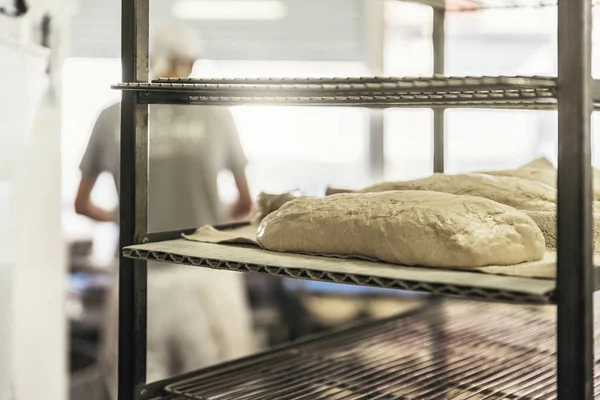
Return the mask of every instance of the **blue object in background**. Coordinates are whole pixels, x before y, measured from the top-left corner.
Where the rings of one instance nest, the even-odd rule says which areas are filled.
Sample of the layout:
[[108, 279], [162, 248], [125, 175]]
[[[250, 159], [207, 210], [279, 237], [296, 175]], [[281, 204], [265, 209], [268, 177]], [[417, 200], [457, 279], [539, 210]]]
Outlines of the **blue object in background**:
[[108, 287], [110, 283], [110, 278], [108, 274], [96, 273], [77, 272], [73, 273], [70, 273], [68, 279], [68, 293], [83, 293], [93, 288], [101, 288]]
[[297, 290], [299, 289], [313, 293], [351, 294], [381, 294], [393, 296], [412, 296], [410, 297], [424, 296], [425, 294], [410, 292], [394, 289], [390, 289], [344, 284], [303, 280], [288, 279], [284, 279], [284, 287], [289, 290]]

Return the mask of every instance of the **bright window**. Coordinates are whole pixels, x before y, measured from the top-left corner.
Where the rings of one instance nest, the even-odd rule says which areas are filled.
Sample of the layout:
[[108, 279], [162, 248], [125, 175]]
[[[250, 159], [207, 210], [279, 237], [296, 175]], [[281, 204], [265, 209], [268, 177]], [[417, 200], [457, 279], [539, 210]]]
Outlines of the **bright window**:
[[[446, 75], [556, 75], [556, 12], [554, 7], [541, 9], [518, 9], [448, 14], [446, 22]], [[446, 111], [446, 171], [451, 173], [515, 167], [535, 157], [544, 156], [556, 160], [556, 114], [551, 112], [536, 112], [505, 110], [480, 110], [450, 109]], [[386, 4], [386, 74], [397, 76], [431, 75], [433, 71], [432, 46], [431, 40], [433, 13], [429, 7], [389, 0]], [[386, 179], [403, 179], [432, 173], [432, 117], [431, 110], [404, 110], [387, 110], [386, 115]]]
[[[366, 110], [351, 108], [286, 107], [240, 106], [231, 109], [238, 128], [241, 140], [249, 160], [248, 176], [253, 192], [299, 189], [311, 194], [322, 193], [327, 185], [342, 187], [357, 187], [368, 183], [366, 167]], [[79, 181], [78, 166], [86, 146], [92, 126], [98, 113], [103, 107], [119, 98], [119, 93], [110, 89], [110, 85], [120, 80], [120, 63], [118, 59], [71, 59], [66, 60], [64, 71], [63, 144], [63, 196], [66, 208], [71, 209]], [[361, 63], [311, 62], [268, 62], [220, 61], [199, 61], [195, 66], [194, 77], [308, 76], [359, 76], [365, 73]], [[93, 199], [107, 208], [116, 205], [117, 198], [111, 176], [102, 176]], [[220, 178], [220, 187], [224, 200], [233, 202], [235, 194], [231, 178], [226, 174]]]
[[[349, 187], [359, 187], [369, 183], [366, 162], [366, 144], [367, 112], [360, 108], [292, 107], [238, 106], [231, 108], [249, 161], [248, 175], [252, 190], [256, 193], [260, 190], [274, 192], [300, 189], [309, 194], [322, 194], [326, 186]], [[234, 61], [201, 61], [196, 64], [194, 77], [285, 77], [294, 76], [313, 77], [360, 76], [366, 73], [362, 64], [347, 62]], [[224, 198], [232, 201], [231, 185], [222, 185]], [[224, 183], [229, 178], [223, 178]]]

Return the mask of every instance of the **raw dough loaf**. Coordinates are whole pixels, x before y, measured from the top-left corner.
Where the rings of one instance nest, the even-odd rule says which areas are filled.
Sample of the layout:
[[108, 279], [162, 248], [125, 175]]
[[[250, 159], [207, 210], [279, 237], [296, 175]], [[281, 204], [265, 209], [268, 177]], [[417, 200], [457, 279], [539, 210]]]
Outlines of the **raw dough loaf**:
[[[407, 181], [384, 182], [373, 185], [357, 191], [333, 188], [327, 188], [326, 195], [345, 193], [364, 193], [397, 190], [421, 190], [441, 192], [456, 194], [465, 194], [487, 198], [513, 207], [520, 210], [543, 211], [556, 211], [556, 189], [534, 179], [529, 179], [524, 177], [510, 176], [511, 171], [496, 171], [493, 176], [486, 173], [460, 174], [455, 175], [435, 174], [425, 178]], [[545, 165], [540, 159], [531, 163], [532, 166]], [[286, 202], [280, 202], [279, 207]]]
[[[543, 233], [547, 249], [556, 250], [557, 230], [557, 217], [555, 212], [533, 211], [524, 211], [537, 225]], [[592, 223], [593, 234], [592, 243], [594, 249], [600, 249], [600, 216], [595, 213]]]
[[261, 221], [268, 215], [272, 212], [277, 210], [284, 204], [296, 198], [300, 197], [299, 194], [295, 194], [294, 192], [287, 192], [279, 194], [272, 194], [261, 192], [257, 198], [257, 215], [256, 217], [257, 221]]
[[535, 181], [541, 182], [551, 187], [556, 188], [557, 184], [557, 172], [552, 163], [548, 160], [544, 158], [539, 158], [516, 169], [511, 170], [489, 171], [483, 173], [496, 176], [510, 176]]
[[[493, 171], [488, 171], [484, 173], [497, 176], [510, 176], [542, 182], [554, 188], [557, 188], [557, 171], [553, 164], [547, 159], [542, 157], [534, 160], [516, 169], [511, 170]], [[593, 179], [593, 191], [595, 200], [600, 200], [600, 170], [592, 167]]]
[[455, 175], [435, 174], [429, 177], [410, 181], [396, 182], [385, 182], [362, 189], [361, 193], [395, 190], [421, 190], [450, 193], [460, 195], [471, 195], [486, 198], [515, 208], [519, 210], [542, 211], [556, 211], [556, 189], [539, 182], [508, 176], [492, 176], [484, 174], [459, 174]]
[[271, 251], [364, 257], [397, 264], [465, 268], [473, 268], [488, 265], [504, 265], [539, 260], [544, 254], [544, 238], [539, 228], [527, 215], [513, 208], [479, 197], [454, 195], [445, 193], [422, 191], [394, 191], [380, 193], [342, 194], [321, 198], [303, 198], [292, 200], [264, 219], [258, 229], [257, 239], [261, 246]]
[[500, 171], [492, 171], [484, 172], [485, 174], [497, 176], [512, 176], [516, 178], [520, 178], [543, 183], [551, 187], [556, 189], [556, 170], [552, 167], [551, 169], [545, 168], [539, 169], [541, 168], [528, 167], [529, 163], [519, 168]]

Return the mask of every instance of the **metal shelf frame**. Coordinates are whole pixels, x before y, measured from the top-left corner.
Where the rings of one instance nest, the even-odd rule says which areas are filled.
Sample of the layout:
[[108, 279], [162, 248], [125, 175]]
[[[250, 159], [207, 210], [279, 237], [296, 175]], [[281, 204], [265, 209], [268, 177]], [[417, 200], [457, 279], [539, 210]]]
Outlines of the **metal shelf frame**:
[[[163, 79], [149, 83], [124, 83], [112, 87], [125, 91], [136, 91], [139, 103], [210, 104], [214, 105], [253, 104], [328, 106], [352, 106], [376, 108], [397, 107], [435, 107], [434, 124], [438, 133], [443, 126], [443, 109], [447, 107], [524, 108], [551, 109], [556, 108], [556, 78], [536, 76], [492, 77], [448, 77], [437, 75], [429, 78], [394, 78], [390, 77], [317, 79], [263, 79], [233, 80]], [[436, 64], [436, 69], [443, 70], [443, 65]], [[435, 172], [441, 172], [440, 167]]]
[[[259, 104], [266, 105], [343, 106], [377, 108], [400, 107], [434, 108], [434, 130], [439, 133], [443, 125], [443, 108], [458, 107], [506, 108], [519, 109], [557, 109], [557, 78], [542, 76], [480, 76], [450, 77], [436, 74], [432, 77], [399, 78], [392, 77], [325, 78], [235, 79], [159, 79], [152, 82], [121, 83], [112, 87], [127, 92], [135, 92], [141, 104], [187, 104], [210, 105]], [[592, 92], [595, 106], [600, 107], [600, 81], [592, 80]], [[440, 62], [436, 62], [436, 71], [444, 70]], [[435, 52], [442, 53], [441, 46], [434, 46]], [[444, 39], [434, 32], [439, 41]], [[435, 172], [441, 172], [440, 165]], [[443, 138], [438, 134], [438, 141]], [[436, 56], [443, 57], [443, 53]]]
[[[443, 10], [451, 12], [458, 12], [479, 11], [489, 9], [503, 9], [526, 8], [538, 8], [556, 6], [557, 4], [557, 0], [402, 0], [405, 1], [432, 7], [437, 10]], [[598, 0], [590, 0], [593, 6], [600, 3]]]
[[[259, 354], [165, 380], [148, 386], [144, 399], [162, 398], [169, 393], [192, 399], [313, 399], [445, 399], [449, 398], [472, 399], [556, 399], [556, 345], [555, 318], [544, 309], [488, 304], [489, 310], [494, 316], [483, 321], [479, 316], [480, 309], [475, 303], [458, 301], [425, 311], [410, 311], [401, 315], [337, 330], [325, 335], [317, 335]], [[443, 331], [445, 336], [441, 339], [433, 336], [434, 328]], [[595, 376], [595, 386], [600, 386], [600, 374]]]
[[[557, 303], [557, 394], [559, 400], [593, 400], [593, 292], [592, 239], [591, 142], [590, 131], [594, 83], [591, 77], [591, 0], [558, 0], [558, 77], [553, 86], [534, 90], [551, 94], [545, 98], [557, 99], [559, 132], [558, 196], [558, 270], [556, 299]], [[148, 170], [148, 102], [143, 98], [155, 96], [154, 86], [148, 84], [148, 50], [149, 0], [122, 0], [122, 50], [123, 80], [132, 90], [124, 90], [121, 109], [120, 248], [135, 244], [147, 234]], [[121, 256], [119, 274], [119, 400], [127, 400], [144, 397], [149, 387], [146, 382], [146, 302], [147, 280], [146, 261]], [[491, 107], [494, 103], [461, 99], [437, 98], [439, 90], [432, 89], [427, 92], [416, 92], [425, 96], [418, 107], [437, 107], [434, 116], [434, 170], [442, 173], [444, 162], [443, 107]], [[443, 73], [444, 41], [444, 12], [454, 10], [449, 5], [459, 1], [417, 0], [435, 8], [434, 63], [436, 73]], [[400, 94], [397, 88], [381, 92], [364, 91], [365, 98], [343, 99], [360, 106], [377, 107], [377, 101], [383, 101], [384, 106], [410, 107], [419, 102], [414, 99], [394, 99]], [[498, 99], [497, 103], [510, 108], [548, 108], [548, 102], [536, 95], [526, 98]], [[235, 104], [237, 100], [232, 98], [214, 99], [209, 95], [207, 100], [198, 95], [198, 99], [187, 102], [197, 104]], [[499, 5], [523, 4], [528, 1], [498, 0]], [[329, 104], [329, 99], [319, 102], [307, 95], [309, 104]], [[180, 96], [186, 91], [167, 90], [170, 96]], [[338, 96], [335, 89], [331, 92], [311, 97]], [[174, 99], [160, 98], [155, 101], [177, 103]], [[242, 98], [239, 103], [250, 100]], [[404, 93], [410, 96], [411, 89]]]
[[[472, 299], [522, 304], [555, 304], [556, 281], [552, 279], [502, 275], [475, 271], [467, 271], [401, 266], [363, 260], [348, 260], [318, 256], [299, 258], [296, 254], [284, 253], [271, 253], [261, 249], [206, 243], [196, 243], [183, 239], [177, 239], [131, 246], [125, 248], [122, 253], [129, 258], [178, 264], [196, 267], [239, 272], [264, 274], [299, 279], [403, 290]], [[555, 268], [555, 262], [547, 262], [546, 268]], [[596, 269], [596, 274], [600, 274], [600, 269]]]

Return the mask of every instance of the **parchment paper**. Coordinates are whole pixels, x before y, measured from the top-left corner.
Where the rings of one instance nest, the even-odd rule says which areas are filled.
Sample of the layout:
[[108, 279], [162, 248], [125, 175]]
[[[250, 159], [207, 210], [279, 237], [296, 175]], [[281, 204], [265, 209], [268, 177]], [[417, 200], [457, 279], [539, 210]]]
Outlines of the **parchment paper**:
[[[462, 271], [476, 271], [489, 274], [523, 277], [546, 279], [556, 279], [556, 252], [547, 250], [542, 259], [536, 261], [504, 266], [488, 266], [470, 269], [458, 269]], [[183, 235], [187, 240], [206, 243], [223, 244], [245, 244], [260, 247], [256, 239], [257, 225], [253, 224], [230, 230], [220, 231], [210, 226], [201, 227], [194, 233], [190, 235]], [[600, 264], [600, 257], [596, 255], [594, 261], [596, 266]], [[396, 264], [380, 263], [392, 267]], [[334, 256], [337, 258], [350, 258], [346, 256]], [[372, 261], [377, 261], [361, 257], [360, 259]], [[313, 255], [324, 256], [318, 254], [310, 254]], [[439, 268], [447, 270], [450, 268]], [[410, 266], [404, 266], [403, 267], [410, 268]]]

